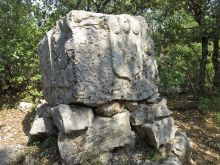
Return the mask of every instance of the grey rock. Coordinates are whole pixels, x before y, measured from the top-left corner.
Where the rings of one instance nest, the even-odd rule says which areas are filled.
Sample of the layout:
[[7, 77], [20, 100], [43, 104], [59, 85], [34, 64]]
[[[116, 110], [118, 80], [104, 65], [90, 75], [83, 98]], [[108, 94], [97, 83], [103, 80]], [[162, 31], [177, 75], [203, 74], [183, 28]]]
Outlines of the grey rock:
[[45, 136], [57, 134], [57, 130], [52, 118], [51, 117], [51, 106], [48, 105], [48, 104], [44, 104], [37, 108], [35, 118], [30, 131], [29, 134], [32, 136], [44, 137]]
[[53, 108], [52, 109], [52, 113], [53, 119], [55, 124], [59, 130], [61, 132], [65, 134], [69, 134], [74, 131], [77, 131], [86, 129], [92, 125], [92, 123], [94, 116], [92, 109], [90, 108], [85, 107], [76, 105], [70, 105], [60, 104], [60, 105]]
[[96, 150], [95, 151], [94, 149], [92, 153], [87, 153], [83, 159], [83, 160], [82, 164], [85, 165], [83, 164], [87, 165], [85, 164], [91, 165], [89, 164], [93, 165], [97, 164], [104, 165], [111, 165], [111, 160], [109, 159], [112, 159], [112, 155], [110, 151], [108, 152], [101, 152], [101, 153]]
[[28, 110], [32, 110], [30, 109], [34, 106], [33, 105], [32, 103], [24, 102], [20, 102], [18, 106], [18, 109], [22, 111]]
[[182, 162], [188, 164], [192, 164], [193, 160], [191, 158], [191, 148], [190, 143], [185, 133], [180, 132], [176, 132], [175, 138], [171, 142], [171, 146], [169, 150], [169, 156], [175, 156]]
[[37, 103], [37, 108], [38, 108], [45, 104], [49, 104], [45, 101], [47, 100], [41, 99], [40, 100], [35, 102]]
[[20, 145], [14, 144], [16, 145], [0, 145], [0, 164], [3, 165], [11, 165], [16, 164], [20, 162], [21, 162], [25, 155], [25, 147]]
[[182, 165], [183, 164], [178, 158], [174, 157], [169, 157], [169, 158], [162, 162], [161, 165]]
[[154, 55], [154, 45], [152, 40], [147, 32], [147, 25], [144, 18], [139, 16], [138, 17], [127, 15], [110, 15], [80, 11], [72, 11], [56, 23], [56, 26], [49, 31], [45, 37], [39, 44], [39, 50], [41, 70], [43, 81], [43, 89], [45, 98], [50, 105], [77, 103], [81, 103], [95, 107], [101, 104], [116, 100], [129, 100], [134, 101], [143, 100], [152, 96], [158, 92], [157, 86], [158, 78], [157, 66]]
[[101, 153], [101, 155], [99, 157], [99, 162], [104, 165], [106, 165], [111, 161], [109, 160], [113, 157], [112, 156], [111, 152], [103, 152], [105, 153]]
[[132, 125], [141, 125], [141, 124], [153, 122], [154, 120], [158, 120], [159, 118], [168, 117], [173, 114], [172, 113], [167, 107], [166, 102], [167, 102], [166, 99], [162, 99], [157, 103], [155, 103], [151, 105], [147, 104], [140, 104], [137, 106], [137, 110], [131, 113], [131, 117], [130, 118]]
[[60, 163], [59, 162], [55, 162], [51, 165], [60, 165]]
[[52, 117], [51, 110], [52, 107], [48, 104], [46, 103], [42, 104], [39, 104], [37, 107], [36, 111], [35, 118], [39, 118], [44, 117], [51, 118]]
[[143, 124], [135, 127], [135, 128], [137, 132], [144, 141], [158, 149], [161, 145], [164, 145], [170, 141], [174, 139], [176, 131], [176, 127], [175, 127], [173, 118], [171, 117], [167, 118], [166, 118], [156, 121], [155, 121], [152, 123]]
[[125, 106], [117, 102], [108, 102], [110, 103], [106, 103], [102, 105], [101, 105], [95, 109], [95, 113], [103, 116], [110, 117], [114, 115], [123, 111], [123, 107]]
[[152, 96], [148, 98], [147, 98], [146, 102], [149, 103], [155, 103], [161, 98], [159, 97], [160, 95], [161, 94], [157, 93]]
[[158, 162], [156, 161], [145, 160], [144, 162], [142, 159], [142, 162], [137, 162], [134, 164], [141, 165], [158, 165]]
[[93, 125], [86, 130], [75, 132], [69, 135], [65, 135], [59, 132], [58, 141], [58, 145], [61, 156], [66, 164], [74, 164], [81, 163], [88, 159], [86, 158], [93, 156], [98, 154], [96, 153], [101, 153], [109, 151], [114, 148], [127, 145], [134, 145], [135, 141], [135, 136], [131, 129], [129, 121], [129, 112], [125, 111], [114, 116], [110, 118], [106, 117], [96, 117], [93, 122]]

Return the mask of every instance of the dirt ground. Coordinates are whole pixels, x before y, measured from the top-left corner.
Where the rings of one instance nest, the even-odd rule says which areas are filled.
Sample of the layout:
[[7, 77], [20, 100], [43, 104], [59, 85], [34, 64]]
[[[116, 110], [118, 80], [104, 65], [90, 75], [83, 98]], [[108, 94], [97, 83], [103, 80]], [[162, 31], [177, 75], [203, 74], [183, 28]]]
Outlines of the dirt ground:
[[174, 99], [168, 99], [168, 107], [173, 111], [174, 115], [175, 122], [177, 126], [178, 130], [180, 130], [186, 132], [187, 136], [188, 136], [191, 143], [192, 151], [192, 158], [194, 161], [196, 165], [220, 165], [220, 129], [217, 125], [216, 117], [214, 112], [208, 112], [205, 114], [201, 114], [197, 109], [195, 100], [192, 98], [178, 98]]
[[[168, 104], [169, 108], [173, 111], [173, 115], [178, 129], [185, 132], [188, 136], [191, 142], [192, 150], [192, 158], [196, 165], [220, 165], [220, 127], [217, 126], [215, 117], [214, 112], [210, 112], [204, 115], [200, 114], [195, 105], [195, 101], [188, 99], [175, 98], [177, 99], [168, 99]], [[17, 144], [28, 145], [28, 133], [31, 127], [31, 124], [34, 118], [34, 112], [28, 111], [23, 112], [17, 109], [0, 109], [0, 144]]]
[[33, 117], [30, 117], [29, 121], [26, 121], [27, 115], [31, 112], [23, 112], [17, 109], [5, 109], [0, 111], [0, 144], [16, 144], [27, 145], [28, 141], [28, 135], [27, 133], [30, 128], [30, 122], [31, 122]]

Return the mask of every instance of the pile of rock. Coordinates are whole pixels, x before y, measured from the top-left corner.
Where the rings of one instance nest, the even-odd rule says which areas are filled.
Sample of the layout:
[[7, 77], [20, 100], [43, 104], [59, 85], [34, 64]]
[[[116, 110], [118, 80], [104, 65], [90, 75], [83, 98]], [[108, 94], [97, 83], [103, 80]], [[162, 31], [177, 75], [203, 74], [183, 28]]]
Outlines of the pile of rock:
[[175, 139], [176, 130], [172, 116], [172, 112], [167, 108], [165, 99], [159, 97], [157, 86], [158, 80], [158, 74], [153, 43], [147, 32], [147, 25], [143, 17], [136, 17], [128, 15], [109, 15], [80, 11], [70, 11], [65, 17], [58, 21], [55, 27], [48, 32], [46, 36], [39, 45], [39, 50], [43, 83], [44, 96], [48, 103], [39, 107], [30, 133], [33, 136], [41, 136], [57, 134], [59, 150], [65, 164], [73, 164], [82, 163], [88, 155], [96, 150], [102, 153], [108, 152], [115, 148], [125, 146], [131, 146], [135, 147], [136, 137], [140, 137], [144, 141], [158, 149]]

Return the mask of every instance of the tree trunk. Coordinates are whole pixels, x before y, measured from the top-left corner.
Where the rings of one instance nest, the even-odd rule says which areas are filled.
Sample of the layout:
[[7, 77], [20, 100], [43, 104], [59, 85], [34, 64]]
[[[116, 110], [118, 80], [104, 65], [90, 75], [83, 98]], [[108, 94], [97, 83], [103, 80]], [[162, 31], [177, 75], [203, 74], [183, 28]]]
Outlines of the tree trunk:
[[212, 61], [214, 68], [214, 77], [213, 84], [214, 88], [216, 88], [220, 89], [220, 60], [219, 45], [219, 34], [217, 30], [216, 31], [214, 34], [213, 43], [213, 50]]
[[208, 53], [208, 35], [206, 34], [204, 34], [201, 39], [202, 49], [202, 56], [200, 60], [200, 64], [199, 77], [199, 92], [200, 94], [204, 94], [205, 92], [205, 84], [206, 72], [206, 68]]

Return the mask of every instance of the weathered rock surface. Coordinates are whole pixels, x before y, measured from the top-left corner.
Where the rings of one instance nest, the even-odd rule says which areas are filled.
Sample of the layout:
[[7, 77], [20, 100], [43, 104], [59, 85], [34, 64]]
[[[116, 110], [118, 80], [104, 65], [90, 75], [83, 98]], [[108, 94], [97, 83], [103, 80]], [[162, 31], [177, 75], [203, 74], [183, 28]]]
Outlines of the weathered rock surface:
[[124, 106], [117, 102], [108, 102], [110, 103], [106, 103], [102, 105], [101, 105], [97, 108], [95, 109], [95, 113], [103, 116], [110, 117], [114, 115], [123, 111], [123, 108]]
[[35, 119], [32, 127], [29, 133], [30, 133], [31, 136], [45, 136], [55, 134], [54, 125], [53, 121], [51, 119], [43, 118], [39, 118]]
[[165, 161], [160, 164], [162, 165], [183, 165], [183, 164], [178, 158], [174, 157], [169, 157], [169, 158], [165, 160]]
[[65, 17], [58, 21], [56, 26], [48, 32], [46, 36], [39, 45], [39, 50], [44, 93], [45, 99], [52, 105], [76, 103], [82, 103], [90, 106], [94, 106], [115, 100], [129, 100], [134, 101], [139, 100], [143, 100], [153, 95], [158, 92], [156, 84], [158, 80], [158, 75], [156, 62], [154, 56], [154, 44], [147, 32], [147, 25], [144, 18], [139, 16], [138, 17], [127, 15], [110, 15], [80, 11], [70, 11]]
[[176, 131], [176, 127], [175, 127], [173, 118], [171, 117], [167, 118], [166, 118], [156, 121], [155, 121], [152, 123], [148, 123], [137, 126], [135, 128], [138, 133], [144, 141], [158, 149], [161, 145], [163, 145], [167, 143], [171, 140], [174, 139]]
[[29, 155], [27, 155], [26, 157], [25, 155], [25, 160], [24, 160], [22, 165], [39, 165], [40, 161], [39, 158], [36, 158]]
[[155, 103], [160, 99], [160, 95], [161, 94], [157, 93], [153, 95], [146, 100], [146, 103]]
[[48, 104], [44, 104], [37, 108], [35, 118], [33, 124], [29, 133], [32, 136], [39, 136], [43, 137], [49, 135], [57, 134], [57, 130], [52, 118], [51, 117], [51, 106], [48, 105]]
[[191, 162], [193, 162], [191, 158], [191, 147], [188, 139], [185, 133], [180, 132], [176, 132], [175, 138], [172, 140], [170, 144], [171, 144], [170, 148], [168, 149], [169, 151], [168, 155], [170, 156], [177, 157], [182, 163], [189, 164], [189, 165], [194, 163]]
[[69, 135], [65, 135], [60, 133], [58, 137], [58, 144], [61, 155], [66, 164], [76, 164], [81, 162], [85, 159], [87, 155], [90, 155], [97, 152], [101, 153], [104, 151], [109, 151], [114, 148], [126, 145], [133, 145], [135, 140], [135, 136], [131, 129], [129, 121], [129, 112], [125, 111], [116, 115], [111, 118], [103, 117], [99, 117], [95, 118], [91, 127], [86, 130], [74, 132]]
[[22, 111], [28, 110], [32, 110], [30, 109], [34, 106], [33, 105], [32, 103], [24, 102], [20, 102], [18, 106], [18, 109]]
[[172, 113], [167, 107], [166, 104], [166, 99], [161, 99], [159, 102], [151, 105], [145, 104], [141, 104], [137, 105], [137, 107], [136, 111], [132, 112], [131, 115], [131, 121], [132, 125], [140, 125], [145, 123], [149, 123], [159, 119], [160, 118], [168, 117], [173, 114]]
[[25, 154], [25, 147], [20, 145], [0, 145], [0, 165], [11, 165], [19, 163], [24, 158]]
[[60, 132], [65, 134], [69, 134], [74, 131], [78, 131], [86, 129], [92, 125], [92, 123], [94, 116], [92, 109], [85, 107], [74, 105], [70, 105], [60, 104], [60, 105], [53, 108], [52, 109], [52, 114], [55, 125], [56, 125]]

